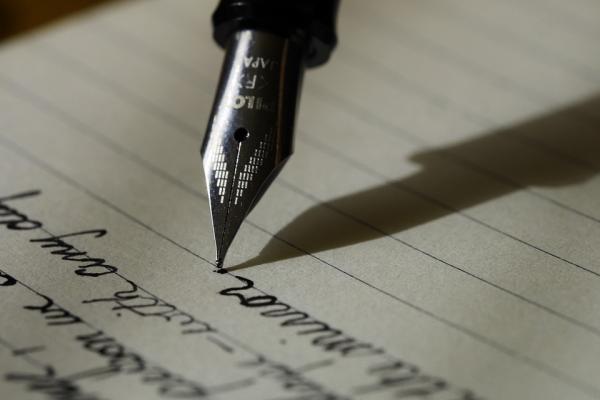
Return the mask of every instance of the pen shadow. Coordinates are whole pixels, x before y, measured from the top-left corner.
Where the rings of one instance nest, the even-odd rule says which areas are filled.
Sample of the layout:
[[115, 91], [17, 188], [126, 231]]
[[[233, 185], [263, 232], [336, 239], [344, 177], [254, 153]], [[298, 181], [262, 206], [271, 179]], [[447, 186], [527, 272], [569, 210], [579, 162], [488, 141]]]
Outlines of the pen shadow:
[[[528, 187], [560, 187], [580, 183], [593, 177], [600, 168], [600, 96], [528, 121], [451, 145], [415, 154], [410, 159], [422, 167], [417, 173], [384, 184], [317, 204], [302, 213], [274, 235], [256, 257], [226, 270], [232, 271], [300, 256], [305, 252], [314, 253], [344, 247], [398, 233], [470, 208]], [[353, 224], [339, 222], [348, 217], [353, 220]], [[292, 246], [282, 245], [282, 240]]]

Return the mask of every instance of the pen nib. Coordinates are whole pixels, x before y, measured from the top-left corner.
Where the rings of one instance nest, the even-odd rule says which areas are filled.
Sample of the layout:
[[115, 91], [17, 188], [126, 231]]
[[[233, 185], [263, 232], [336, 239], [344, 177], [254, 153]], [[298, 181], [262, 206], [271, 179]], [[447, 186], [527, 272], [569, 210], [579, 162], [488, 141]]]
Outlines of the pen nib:
[[216, 246], [217, 268], [222, 267], [225, 256], [236, 234], [245, 218], [259, 200], [292, 152], [292, 137], [298, 92], [303, 70], [302, 47], [290, 39], [264, 32], [246, 30], [235, 33], [229, 43], [211, 116], [202, 148], [203, 165], [208, 192]]

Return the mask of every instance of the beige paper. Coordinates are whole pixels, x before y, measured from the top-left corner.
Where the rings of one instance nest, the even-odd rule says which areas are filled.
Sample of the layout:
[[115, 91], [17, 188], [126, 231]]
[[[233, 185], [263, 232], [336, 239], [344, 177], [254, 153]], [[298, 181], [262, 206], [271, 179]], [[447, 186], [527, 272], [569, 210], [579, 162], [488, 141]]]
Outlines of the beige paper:
[[223, 53], [210, 39], [212, 2], [158, 0], [117, 3], [0, 47], [0, 207], [0, 399], [351, 399], [600, 399], [600, 99], [599, 4], [590, 0], [342, 1], [339, 18], [339, 46], [329, 64], [306, 74], [293, 158], [242, 227], [227, 257], [228, 274], [214, 273], [214, 247], [199, 152]]

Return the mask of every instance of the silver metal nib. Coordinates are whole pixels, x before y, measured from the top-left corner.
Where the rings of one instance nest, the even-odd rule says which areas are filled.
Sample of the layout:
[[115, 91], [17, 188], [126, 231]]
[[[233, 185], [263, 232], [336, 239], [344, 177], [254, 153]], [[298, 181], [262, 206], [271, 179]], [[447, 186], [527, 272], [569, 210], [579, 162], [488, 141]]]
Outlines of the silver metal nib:
[[293, 131], [296, 108], [303, 72], [303, 46], [295, 40], [256, 30], [243, 30], [233, 34], [228, 44], [214, 104], [202, 148], [203, 163], [208, 192], [216, 245], [217, 268], [221, 266], [227, 251], [246, 215], [250, 212], [292, 153]]

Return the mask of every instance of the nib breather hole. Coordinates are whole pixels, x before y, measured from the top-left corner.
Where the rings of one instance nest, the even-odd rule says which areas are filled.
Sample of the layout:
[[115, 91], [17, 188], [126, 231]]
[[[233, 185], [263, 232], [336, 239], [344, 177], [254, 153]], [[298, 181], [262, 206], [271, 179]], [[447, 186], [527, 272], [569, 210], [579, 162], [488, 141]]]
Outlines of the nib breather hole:
[[246, 128], [240, 127], [234, 132], [234, 137], [237, 142], [242, 142], [248, 138], [250, 134], [248, 130]]

